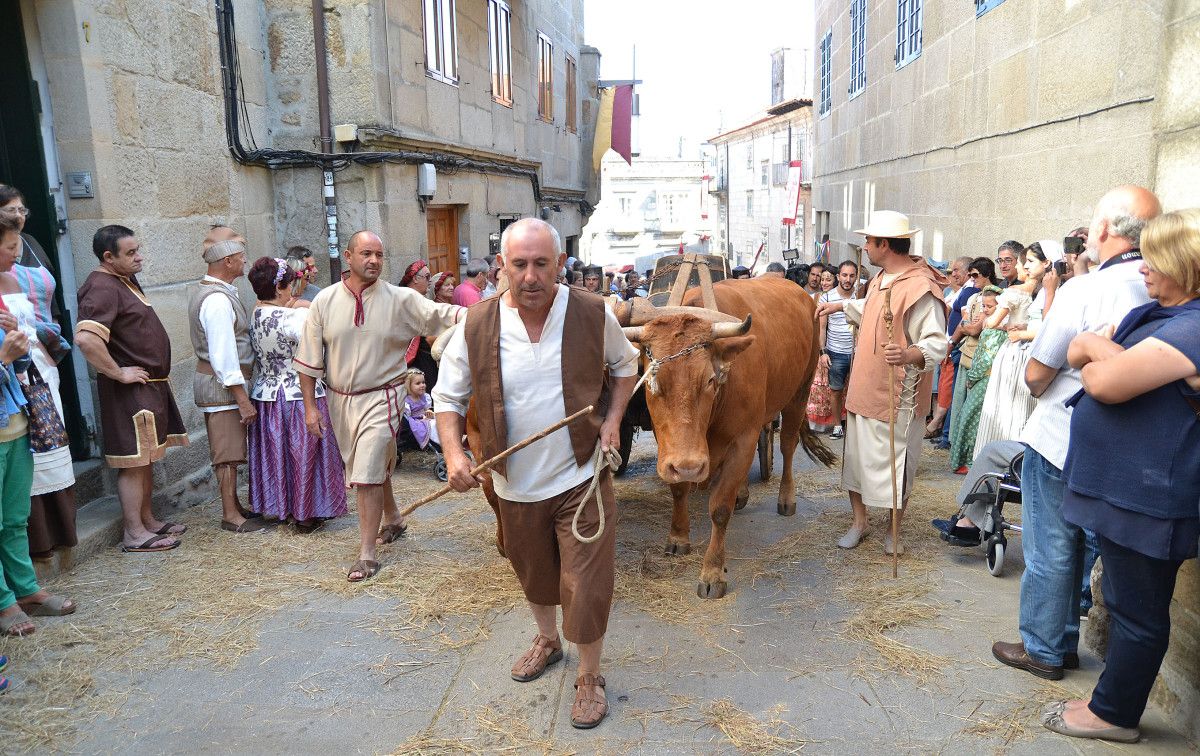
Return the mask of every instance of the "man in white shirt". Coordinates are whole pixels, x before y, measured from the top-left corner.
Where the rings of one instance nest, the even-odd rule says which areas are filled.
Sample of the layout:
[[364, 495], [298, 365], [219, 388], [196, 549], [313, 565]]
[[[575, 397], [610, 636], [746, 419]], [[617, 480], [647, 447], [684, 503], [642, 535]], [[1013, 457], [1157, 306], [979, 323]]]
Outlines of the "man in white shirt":
[[[478, 485], [461, 444], [468, 401], [474, 397], [483, 449], [473, 450], [481, 460], [587, 406], [606, 407], [518, 452], [492, 471], [506, 553], [521, 583], [539, 629], [532, 648], [514, 663], [512, 679], [528, 683], [563, 658], [555, 605], [563, 606], [563, 635], [579, 648], [579, 669], [571, 721], [580, 730], [597, 726], [607, 712], [600, 658], [613, 594], [616, 510], [610, 471], [593, 481], [596, 443], [603, 450], [619, 449], [619, 425], [636, 379], [637, 350], [629, 343], [603, 299], [581, 289], [557, 285], [555, 279], [564, 262], [559, 235], [549, 224], [529, 217], [510, 225], [502, 235], [500, 261], [511, 288], [499, 297], [473, 305], [443, 353], [434, 400], [451, 485], [460, 492]], [[599, 488], [604, 518], [588, 492], [593, 483]]]
[[237, 496], [237, 468], [247, 461], [246, 430], [257, 414], [245, 388], [254, 368], [248, 332], [249, 317], [233, 282], [244, 274], [246, 263], [244, 240], [238, 233], [225, 226], [214, 226], [203, 242], [203, 258], [208, 265], [207, 273], [191, 293], [189, 307], [191, 341], [197, 360], [193, 386], [196, 406], [204, 413], [212, 463], [218, 482], [222, 503], [222, 529], [234, 533], [259, 532], [262, 526], [249, 524], [250, 513], [242, 509]]
[[[822, 353], [820, 359], [821, 366], [828, 370], [834, 423], [831, 438], [838, 439], [845, 437], [842, 422], [846, 383], [849, 375], [854, 349], [854, 338], [844, 312], [837, 311], [819, 320], [819, 338]], [[836, 277], [837, 286], [819, 297], [818, 304], [855, 299], [855, 291], [858, 281], [858, 266], [854, 261], [846, 260], [839, 265]]]
[[1075, 277], [1062, 286], [1033, 343], [1025, 375], [1026, 384], [1038, 402], [1019, 439], [1026, 445], [1022, 468], [1022, 544], [1026, 566], [1022, 577], [1019, 626], [1021, 642], [995, 642], [992, 651], [998, 661], [1046, 679], [1062, 679], [1064, 668], [1076, 669], [1084, 541], [1082, 529], [1064, 520], [1061, 513], [1065, 484], [1062, 470], [1067, 456], [1072, 409], [1063, 403], [1081, 389], [1080, 371], [1069, 367], [1066, 356], [1071, 341], [1081, 333], [1116, 327], [1130, 310], [1149, 301], [1140, 270], [1140, 232], [1147, 222], [1162, 212], [1156, 195], [1139, 186], [1120, 186], [1107, 193], [1098, 204], [1090, 226], [1087, 253], [1100, 268], [1087, 275]]

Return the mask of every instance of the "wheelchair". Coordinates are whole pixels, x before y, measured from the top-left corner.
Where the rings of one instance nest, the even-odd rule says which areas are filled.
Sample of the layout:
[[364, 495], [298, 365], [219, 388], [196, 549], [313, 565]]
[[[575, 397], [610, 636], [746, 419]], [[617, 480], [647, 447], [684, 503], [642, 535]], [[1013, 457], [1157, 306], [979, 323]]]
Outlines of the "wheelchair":
[[[948, 543], [962, 547], [985, 546], [987, 564], [990, 574], [997, 577], [1002, 576], [1008, 543], [1006, 531], [1021, 533], [1022, 527], [1009, 522], [1004, 518], [1003, 509], [1005, 504], [1021, 504], [1021, 472], [1023, 457], [1023, 451], [1011, 459], [1004, 471], [984, 473], [966, 497], [961, 508], [950, 520], [935, 520], [933, 524], [940, 531], [940, 537]], [[975, 523], [980, 533], [977, 539], [962, 538], [953, 532], [968, 506], [973, 504], [983, 505], [984, 516]]]
[[445, 483], [448, 479], [447, 467], [440, 444], [430, 438], [424, 450], [421, 449], [407, 423], [402, 421], [399, 430], [396, 435], [397, 447], [397, 456], [396, 467], [400, 466], [404, 452], [432, 451], [435, 457], [434, 474], [438, 481]]

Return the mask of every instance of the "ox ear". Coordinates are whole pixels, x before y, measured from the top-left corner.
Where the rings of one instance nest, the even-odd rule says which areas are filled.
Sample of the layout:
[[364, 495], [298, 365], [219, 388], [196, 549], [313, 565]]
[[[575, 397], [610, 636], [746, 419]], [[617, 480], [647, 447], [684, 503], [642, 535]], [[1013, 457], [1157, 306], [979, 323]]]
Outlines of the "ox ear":
[[713, 342], [713, 348], [718, 357], [724, 362], [732, 361], [738, 355], [755, 342], [756, 336], [752, 335], [723, 338]]
[[718, 383], [722, 384], [726, 382], [732, 361], [755, 341], [756, 337], [752, 335], [741, 336], [724, 338], [713, 342], [716, 372]]

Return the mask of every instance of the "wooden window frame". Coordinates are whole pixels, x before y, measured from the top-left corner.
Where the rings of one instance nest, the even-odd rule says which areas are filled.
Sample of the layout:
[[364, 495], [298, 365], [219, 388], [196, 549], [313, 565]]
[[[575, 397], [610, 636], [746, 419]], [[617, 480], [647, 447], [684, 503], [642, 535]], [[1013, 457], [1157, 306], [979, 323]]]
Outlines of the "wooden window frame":
[[897, 69], [901, 68], [920, 56], [923, 48], [923, 15], [924, 3], [920, 0], [897, 0], [897, 25], [896, 52], [895, 57]]
[[511, 7], [503, 0], [488, 0], [489, 48], [491, 75], [492, 99], [496, 102], [509, 108], [513, 106], [512, 94], [511, 63]]
[[565, 127], [568, 132], [577, 133], [578, 86], [577, 81], [577, 64], [575, 59], [569, 55], [565, 55]]
[[423, 39], [425, 55], [426, 76], [457, 87], [458, 81], [456, 18], [456, 0], [422, 0]]
[[538, 43], [538, 119], [550, 123], [554, 123], [553, 102], [553, 44], [547, 35], [539, 31], [537, 35]]
[[850, 81], [848, 89], [849, 99], [859, 96], [865, 89], [866, 81], [865, 67], [866, 59], [866, 18], [868, 10], [866, 0], [850, 0], [850, 17], [851, 33], [850, 56]]

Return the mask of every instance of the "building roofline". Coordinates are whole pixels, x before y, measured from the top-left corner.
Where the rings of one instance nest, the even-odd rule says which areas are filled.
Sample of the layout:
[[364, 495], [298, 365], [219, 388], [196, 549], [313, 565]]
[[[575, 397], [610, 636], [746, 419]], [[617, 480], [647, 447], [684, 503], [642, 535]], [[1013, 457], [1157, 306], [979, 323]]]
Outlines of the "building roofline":
[[813, 103], [812, 99], [798, 98], [782, 102], [768, 109], [763, 115], [748, 123], [718, 134], [706, 140], [709, 143], [724, 139], [790, 113], [803, 107], [811, 107]]

